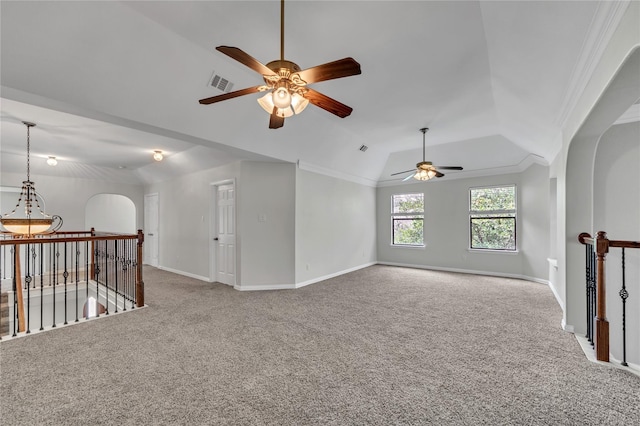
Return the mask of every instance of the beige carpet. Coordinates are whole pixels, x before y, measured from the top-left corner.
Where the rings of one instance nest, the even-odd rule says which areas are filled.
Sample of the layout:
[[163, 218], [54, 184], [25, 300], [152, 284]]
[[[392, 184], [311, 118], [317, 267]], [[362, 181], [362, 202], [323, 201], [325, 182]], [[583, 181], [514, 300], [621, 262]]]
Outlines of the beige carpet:
[[382, 266], [375, 266], [296, 290], [241, 293], [221, 284], [210, 284], [150, 268], [145, 269], [147, 308], [0, 343], [0, 424], [5, 425], [167, 424], [174, 425], [552, 425], [640, 425], [640, 378], [629, 373], [587, 361], [574, 337], [560, 329], [561, 311], [547, 286], [525, 281]]

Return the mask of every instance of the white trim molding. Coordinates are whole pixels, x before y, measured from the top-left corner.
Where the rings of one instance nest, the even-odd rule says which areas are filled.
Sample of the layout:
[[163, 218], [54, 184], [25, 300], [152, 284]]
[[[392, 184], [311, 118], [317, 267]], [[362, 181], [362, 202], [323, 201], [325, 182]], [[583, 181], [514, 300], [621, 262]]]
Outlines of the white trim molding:
[[519, 279], [534, 282], [545, 285], [549, 285], [548, 281], [543, 279], [517, 274], [496, 272], [464, 269], [457, 268], [443, 267], [424, 265], [410, 264], [391, 262], [379, 262], [376, 263], [382, 265], [405, 267], [420, 269], [450, 272], [487, 276], [491, 276], [509, 278]]
[[299, 169], [343, 180], [352, 182], [371, 187], [376, 187], [378, 182], [362, 177], [356, 176], [323, 167], [299, 160], [298, 160], [297, 164]]
[[212, 281], [207, 277], [202, 276], [195, 274], [179, 270], [167, 267], [161, 266], [157, 266], [158, 269], [173, 273], [202, 281], [208, 282]]
[[631, 2], [627, 0], [619, 1], [604, 1], [598, 2], [597, 9], [593, 17], [587, 36], [584, 41], [580, 55], [574, 66], [573, 72], [566, 91], [562, 105], [556, 116], [558, 118], [556, 124], [561, 128], [565, 128], [569, 116], [576, 106], [603, 54], [609, 42]]
[[370, 262], [350, 268], [330, 274], [319, 277], [309, 280], [298, 283], [295, 286], [295, 288], [300, 288], [312, 284], [326, 280], [358, 270], [377, 264], [377, 262]]
[[636, 103], [629, 108], [613, 125], [623, 124], [640, 121], [640, 103]]

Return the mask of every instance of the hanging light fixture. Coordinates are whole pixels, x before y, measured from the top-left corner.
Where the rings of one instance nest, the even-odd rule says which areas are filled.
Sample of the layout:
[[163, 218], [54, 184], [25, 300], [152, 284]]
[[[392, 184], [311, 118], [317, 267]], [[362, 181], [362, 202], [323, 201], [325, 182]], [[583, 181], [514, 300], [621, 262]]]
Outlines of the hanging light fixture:
[[435, 177], [437, 173], [431, 162], [425, 161], [425, 134], [429, 129], [425, 127], [420, 129], [423, 135], [423, 161], [417, 164], [417, 168], [416, 172], [413, 176], [414, 179], [422, 181], [426, 181], [431, 179]]
[[413, 177], [418, 180], [423, 181], [429, 180], [435, 177], [437, 172], [433, 169], [427, 169], [419, 168]]
[[155, 150], [153, 155], [153, 159], [158, 162], [163, 160], [164, 157], [162, 151], [158, 150]]
[[[23, 123], [27, 128], [27, 178], [23, 183], [19, 198], [15, 208], [9, 213], [0, 216], [0, 222], [5, 229], [10, 233], [27, 237], [37, 234], [56, 232], [62, 225], [62, 218], [56, 215], [50, 216], [45, 213], [40, 206], [35, 188], [35, 184], [30, 179], [30, 128], [36, 125], [33, 123], [24, 121]], [[33, 211], [35, 207], [38, 211]], [[20, 214], [24, 211], [24, 215]]]
[[49, 156], [47, 160], [47, 164], [51, 166], [56, 166], [58, 162], [55, 156]]

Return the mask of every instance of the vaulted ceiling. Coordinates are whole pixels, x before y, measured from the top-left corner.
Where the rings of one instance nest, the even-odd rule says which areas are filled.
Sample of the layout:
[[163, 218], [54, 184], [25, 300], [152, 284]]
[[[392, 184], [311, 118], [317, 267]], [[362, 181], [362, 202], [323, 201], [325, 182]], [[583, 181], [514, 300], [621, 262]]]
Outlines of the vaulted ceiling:
[[[390, 173], [412, 168], [422, 157], [422, 127], [428, 127], [426, 155], [435, 164], [464, 166], [464, 172], [449, 172], [443, 180], [484, 171], [514, 170], [533, 161], [549, 164], [561, 148], [561, 129], [601, 48], [613, 30], [623, 3], [583, 1], [287, 1], [285, 8], [285, 57], [305, 68], [350, 56], [361, 64], [362, 75], [313, 84], [313, 88], [352, 107], [354, 112], [344, 120], [314, 106], [287, 120], [282, 129], [268, 129], [269, 116], [257, 104], [258, 93], [203, 107], [197, 100], [223, 93], [208, 83], [214, 73], [233, 82], [233, 90], [262, 84], [261, 76], [215, 50], [216, 45], [236, 46], [264, 63], [280, 58], [280, 5], [278, 1], [252, 1], [30, 2], [2, 0], [1, 4], [1, 162], [4, 171], [23, 172], [26, 130], [21, 120], [34, 121], [38, 126], [32, 130], [32, 168], [35, 173], [98, 178], [132, 182], [152, 182], [242, 159], [301, 163], [370, 184], [396, 182], [401, 178]], [[154, 163], [150, 154], [157, 148], [167, 153], [164, 162]], [[54, 168], [45, 166], [44, 157], [56, 155], [60, 163]]]

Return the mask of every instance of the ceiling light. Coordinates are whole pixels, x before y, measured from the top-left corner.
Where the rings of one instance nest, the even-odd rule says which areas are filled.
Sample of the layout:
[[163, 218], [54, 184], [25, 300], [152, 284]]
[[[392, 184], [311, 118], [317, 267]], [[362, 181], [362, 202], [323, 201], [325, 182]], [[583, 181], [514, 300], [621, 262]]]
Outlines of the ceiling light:
[[56, 166], [58, 162], [55, 156], [49, 156], [47, 160], [47, 164], [51, 166]]
[[[50, 216], [45, 213], [40, 206], [34, 182], [30, 181], [30, 128], [35, 126], [35, 123], [23, 122], [27, 127], [27, 178], [23, 183], [21, 192], [15, 208], [9, 213], [0, 216], [0, 222], [5, 229], [11, 233], [26, 236], [49, 232], [54, 232], [62, 226], [62, 220], [60, 216]], [[35, 205], [37, 212], [33, 210]]]
[[274, 108], [277, 108], [276, 115], [286, 118], [290, 117], [295, 114], [299, 114], [306, 108], [309, 103], [309, 100], [296, 93], [290, 96], [290, 101], [288, 106], [284, 107], [278, 107], [276, 103], [278, 95], [274, 94], [278, 90], [269, 92], [265, 95], [257, 100], [260, 106], [270, 115], [273, 113]]
[[273, 92], [273, 99], [274, 105], [281, 109], [289, 108], [291, 104], [291, 95], [288, 89], [285, 81], [280, 81], [277, 88]]
[[418, 169], [413, 177], [418, 180], [424, 181], [429, 180], [435, 177], [436, 175], [436, 171], [432, 169], [427, 170], [423, 169]]
[[158, 150], [155, 150], [153, 155], [153, 159], [158, 162], [163, 160], [164, 157], [162, 151]]

